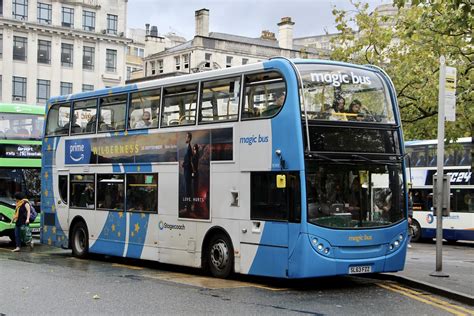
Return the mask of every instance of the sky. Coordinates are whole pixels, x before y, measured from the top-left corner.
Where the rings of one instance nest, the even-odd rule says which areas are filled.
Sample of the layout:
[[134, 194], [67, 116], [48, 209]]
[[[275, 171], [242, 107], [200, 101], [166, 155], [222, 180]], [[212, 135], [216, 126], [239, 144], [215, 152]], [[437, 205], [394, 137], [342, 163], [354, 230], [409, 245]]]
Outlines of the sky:
[[[195, 11], [204, 8], [209, 9], [209, 31], [252, 37], [259, 37], [262, 30], [268, 30], [278, 35], [278, 24], [282, 17], [290, 16], [295, 23], [294, 28], [294, 37], [302, 37], [336, 32], [334, 18], [332, 11], [334, 7], [341, 9], [350, 10], [354, 8], [350, 0], [206, 0], [128, 0], [128, 28], [145, 28], [145, 23], [157, 26], [160, 35], [173, 32], [190, 40], [195, 34], [195, 22], [194, 17]], [[371, 9], [381, 4], [392, 3], [388, 0], [361, 0], [368, 3]]]

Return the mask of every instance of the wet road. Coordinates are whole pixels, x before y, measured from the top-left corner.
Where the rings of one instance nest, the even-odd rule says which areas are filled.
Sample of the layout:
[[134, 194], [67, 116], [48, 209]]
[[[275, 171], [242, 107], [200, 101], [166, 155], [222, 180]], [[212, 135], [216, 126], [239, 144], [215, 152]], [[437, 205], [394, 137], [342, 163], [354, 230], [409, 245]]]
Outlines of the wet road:
[[474, 315], [474, 310], [459, 303], [392, 282], [360, 277], [344, 277], [291, 281], [237, 275], [229, 280], [214, 279], [205, 275], [199, 270], [183, 268], [150, 262], [100, 256], [94, 256], [86, 260], [73, 258], [70, 251], [54, 248], [44, 245], [36, 245], [33, 251], [25, 248], [21, 253], [12, 253], [8, 238], [0, 238], [0, 315], [45, 314], [51, 315], [100, 314], [169, 314], [294, 315], [298, 314], [319, 315], [440, 315]]

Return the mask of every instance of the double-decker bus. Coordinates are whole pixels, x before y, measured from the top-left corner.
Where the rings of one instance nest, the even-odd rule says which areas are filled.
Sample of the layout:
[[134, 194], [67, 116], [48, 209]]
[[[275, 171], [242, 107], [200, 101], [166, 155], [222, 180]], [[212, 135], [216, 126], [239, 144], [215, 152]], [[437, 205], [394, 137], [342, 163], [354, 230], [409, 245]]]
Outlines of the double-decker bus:
[[393, 85], [385, 73], [376, 67], [317, 60], [289, 60], [281, 57], [255, 64], [144, 82], [90, 92], [53, 98], [49, 101], [43, 151], [42, 192], [43, 227], [41, 238], [43, 243], [71, 249], [74, 256], [83, 257], [92, 253], [151, 260], [167, 263], [208, 269], [216, 277], [227, 277], [231, 272], [285, 278], [304, 278], [320, 276], [403, 270], [406, 254], [407, 220], [406, 184], [401, 125]]
[[[15, 193], [20, 191], [25, 193], [38, 212], [40, 211], [40, 202], [39, 204], [41, 185], [40, 186], [41, 173], [41, 141], [44, 125], [44, 118], [45, 112], [44, 107], [32, 105], [20, 104], [10, 104], [0, 103], [0, 236], [9, 236], [12, 241], [14, 241], [14, 224], [11, 223], [15, 210]], [[33, 233], [39, 234], [40, 226], [40, 216], [38, 216], [34, 223], [29, 223]]]
[[[472, 167], [474, 147], [471, 137], [465, 137], [445, 146], [444, 173], [450, 175], [450, 215], [443, 217], [443, 238], [450, 242], [454, 242], [458, 240], [474, 240], [474, 179], [472, 175]], [[407, 155], [410, 157], [411, 167], [407, 172], [411, 178], [410, 190], [413, 198], [413, 220], [414, 232], [413, 241], [436, 238], [436, 211], [433, 207], [433, 177], [437, 172], [437, 140], [423, 140], [419, 141], [405, 141]]]

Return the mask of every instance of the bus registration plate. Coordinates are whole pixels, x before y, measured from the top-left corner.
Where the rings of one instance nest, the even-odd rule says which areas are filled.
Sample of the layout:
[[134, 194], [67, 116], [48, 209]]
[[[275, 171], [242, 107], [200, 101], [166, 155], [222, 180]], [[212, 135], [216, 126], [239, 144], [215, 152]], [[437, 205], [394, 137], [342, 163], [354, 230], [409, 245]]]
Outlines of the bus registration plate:
[[372, 271], [372, 267], [369, 265], [365, 265], [367, 266], [353, 266], [349, 267], [349, 274], [354, 274], [367, 273], [371, 273]]

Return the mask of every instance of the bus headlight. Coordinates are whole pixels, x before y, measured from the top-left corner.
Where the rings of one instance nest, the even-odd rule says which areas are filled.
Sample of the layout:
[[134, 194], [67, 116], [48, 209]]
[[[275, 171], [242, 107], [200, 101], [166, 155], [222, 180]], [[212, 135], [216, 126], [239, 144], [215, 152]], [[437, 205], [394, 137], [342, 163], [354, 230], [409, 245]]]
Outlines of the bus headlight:
[[329, 242], [318, 236], [310, 235], [308, 235], [311, 245], [315, 252], [319, 254], [324, 256], [328, 256], [332, 257], [331, 246]]
[[397, 247], [399, 247], [400, 244], [398, 240], [395, 240], [394, 242], [394, 246]]
[[401, 233], [399, 236], [399, 240], [402, 241], [403, 241], [404, 237]]

